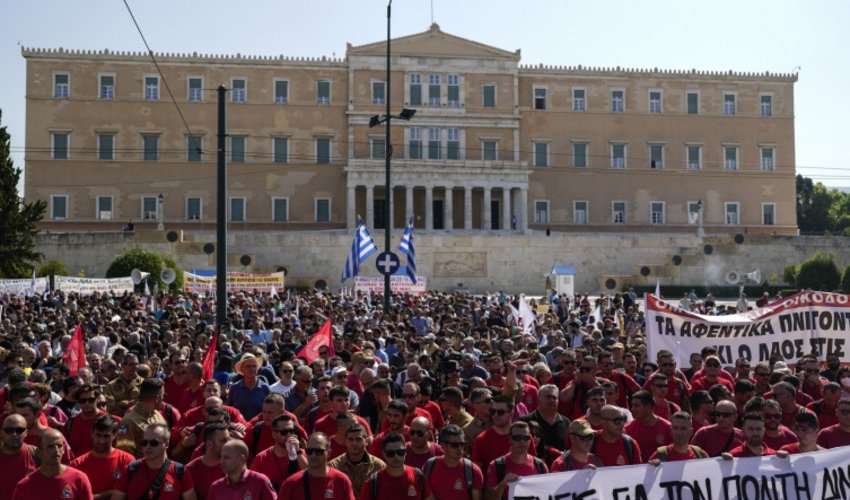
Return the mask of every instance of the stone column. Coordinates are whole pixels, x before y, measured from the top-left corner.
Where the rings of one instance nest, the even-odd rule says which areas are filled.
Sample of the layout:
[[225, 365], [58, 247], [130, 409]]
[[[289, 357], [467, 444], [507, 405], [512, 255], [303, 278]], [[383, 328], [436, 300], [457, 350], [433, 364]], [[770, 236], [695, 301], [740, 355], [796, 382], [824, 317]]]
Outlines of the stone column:
[[468, 230], [472, 230], [472, 187], [468, 186], [464, 186], [464, 229]]
[[489, 231], [492, 226], [493, 228], [493, 222], [490, 218], [490, 211], [492, 188], [489, 186], [484, 186], [484, 207], [481, 211], [481, 228], [485, 231]]
[[406, 216], [405, 226], [410, 220], [413, 216], [413, 186], [406, 186], [405, 211], [405, 218]]
[[425, 191], [425, 229], [429, 231], [433, 229], [433, 191], [434, 187], [426, 184]]
[[374, 186], [366, 184], [366, 213], [365, 215], [366, 219], [366, 225], [370, 228], [374, 228]]
[[356, 186], [350, 185], [347, 191], [347, 229], [354, 229], [356, 225], [356, 205], [355, 201], [356, 191]]
[[445, 189], [445, 197], [444, 206], [445, 210], [444, 217], [444, 225], [445, 229], [449, 230], [453, 230], [453, 187], [448, 185]]
[[501, 229], [504, 231], [511, 231], [511, 188], [508, 186], [504, 186], [502, 194], [502, 225]]
[[520, 196], [519, 205], [517, 209], [518, 213], [519, 225], [518, 229], [522, 232], [525, 232], [528, 228], [528, 189], [522, 186], [519, 191]]

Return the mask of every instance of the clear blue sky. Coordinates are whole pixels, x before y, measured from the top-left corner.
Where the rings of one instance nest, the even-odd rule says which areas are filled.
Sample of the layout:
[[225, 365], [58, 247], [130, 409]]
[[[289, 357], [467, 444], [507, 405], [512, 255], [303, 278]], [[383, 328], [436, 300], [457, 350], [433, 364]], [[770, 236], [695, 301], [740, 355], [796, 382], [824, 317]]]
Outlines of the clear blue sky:
[[[509, 50], [522, 49], [522, 63], [650, 68], [788, 72], [801, 68], [795, 89], [797, 172], [832, 186], [850, 186], [850, 159], [840, 151], [847, 146], [850, 115], [850, 34], [850, 0], [716, 0], [709, 2], [674, 0], [603, 0], [595, 2], [568, 0], [433, 0], [434, 19], [444, 31]], [[344, 56], [347, 41], [355, 45], [382, 40], [386, 38], [386, 0], [271, 0], [225, 1], [215, 0], [128, 0], [153, 51], [303, 56]], [[122, 0], [79, 0], [68, 4], [52, 0], [0, 1], [0, 13], [4, 28], [0, 32], [0, 103], [3, 124], [9, 127], [16, 166], [23, 166], [25, 114], [25, 63], [18, 44], [31, 47], [145, 51]], [[396, 0], [393, 5], [393, 37], [425, 31], [431, 23], [431, 0]]]

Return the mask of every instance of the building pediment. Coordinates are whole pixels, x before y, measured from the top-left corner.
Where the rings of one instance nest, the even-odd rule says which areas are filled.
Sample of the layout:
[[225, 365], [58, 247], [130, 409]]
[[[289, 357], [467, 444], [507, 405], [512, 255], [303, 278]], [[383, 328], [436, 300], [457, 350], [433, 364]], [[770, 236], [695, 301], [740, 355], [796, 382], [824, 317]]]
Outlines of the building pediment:
[[[519, 61], [520, 57], [520, 49], [513, 52], [508, 51], [453, 35], [441, 31], [435, 22], [427, 31], [403, 37], [393, 39], [391, 48], [393, 55], [421, 57], [500, 59]], [[348, 44], [347, 49], [347, 56], [386, 56], [386, 40], [365, 45], [355, 46]]]

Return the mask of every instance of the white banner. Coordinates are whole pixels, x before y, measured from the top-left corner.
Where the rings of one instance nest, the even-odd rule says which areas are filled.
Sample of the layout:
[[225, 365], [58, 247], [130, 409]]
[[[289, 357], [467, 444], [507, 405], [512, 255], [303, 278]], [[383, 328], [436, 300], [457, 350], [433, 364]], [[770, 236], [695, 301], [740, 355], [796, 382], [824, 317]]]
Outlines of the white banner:
[[850, 493], [850, 455], [848, 448], [844, 447], [781, 458], [774, 456], [735, 459], [727, 461], [721, 458], [666, 462], [657, 467], [650, 465], [618, 466], [524, 477], [511, 485], [509, 499], [518, 500], [687, 500], [695, 499], [710, 500], [807, 500], [846, 499]]
[[[278, 292], [284, 290], [284, 273], [280, 272], [265, 274], [251, 274], [247, 273], [227, 272], [227, 292], [251, 292], [270, 293], [273, 287]], [[185, 291], [199, 294], [214, 293], [216, 286], [216, 277], [205, 276], [184, 272], [184, 284], [183, 288]]]
[[[391, 293], [406, 293], [418, 295], [424, 294], [427, 289], [427, 278], [423, 276], [417, 275], [417, 283], [413, 283], [407, 275], [392, 275], [390, 282]], [[359, 291], [373, 293], [384, 293], [384, 277], [362, 277], [358, 276], [354, 278], [355, 282], [355, 291]]]
[[89, 295], [96, 292], [105, 293], [113, 292], [118, 295], [128, 292], [133, 292], [134, 286], [131, 277], [111, 278], [85, 278], [62, 276], [56, 275], [54, 278], [55, 289], [67, 292], [75, 292], [82, 295]]
[[6, 279], [0, 280], [0, 295], [12, 294], [20, 296], [25, 295], [29, 296], [35, 293], [41, 295], [47, 290], [48, 279], [47, 277], [35, 278], [34, 291], [33, 288], [33, 282], [32, 278], [18, 279]]
[[837, 354], [843, 363], [850, 362], [850, 353], [847, 348], [848, 331], [850, 331], [850, 295], [822, 292], [801, 292], [751, 311], [725, 316], [707, 316], [695, 314], [646, 294], [646, 332], [649, 359], [655, 359], [657, 352], [663, 349], [671, 351], [676, 355], [681, 366], [691, 353], [698, 352], [704, 347], [713, 346], [717, 348], [722, 365], [733, 365], [738, 358], [745, 358], [754, 364], [778, 355], [788, 364], [794, 364], [802, 355], [815, 352], [822, 361], [829, 354]]

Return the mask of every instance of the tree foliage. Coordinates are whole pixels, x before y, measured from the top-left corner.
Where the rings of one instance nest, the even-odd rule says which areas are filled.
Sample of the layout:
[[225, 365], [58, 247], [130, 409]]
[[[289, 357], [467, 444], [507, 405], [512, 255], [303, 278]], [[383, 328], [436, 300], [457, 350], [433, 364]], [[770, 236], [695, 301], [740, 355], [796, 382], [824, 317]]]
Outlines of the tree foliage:
[[784, 267], [782, 271], [782, 280], [786, 283], [791, 286], [795, 286], [798, 274], [800, 269], [800, 264], [793, 263]]
[[803, 288], [827, 291], [832, 291], [838, 289], [841, 278], [841, 274], [831, 254], [826, 254], [821, 252], [817, 252], [809, 259], [800, 265], [799, 272], [797, 276], [795, 285], [802, 290]]
[[[0, 129], [0, 278], [21, 278], [29, 276], [42, 255], [36, 248], [34, 240], [37, 233], [36, 223], [43, 219], [47, 207], [46, 202], [42, 200], [27, 203], [19, 196], [17, 188], [22, 173], [21, 169], [15, 168], [10, 155], [11, 137], [3, 125]], [[0, 123], [2, 123], [2, 113], [0, 109]]]
[[819, 182], [815, 183], [809, 178], [797, 174], [796, 181], [796, 209], [799, 229], [802, 234], [822, 234], [846, 236], [850, 236], [850, 193], [845, 193], [836, 189], [829, 189]]
[[[182, 272], [177, 266], [173, 259], [158, 254], [149, 250], [137, 249], [131, 249], [118, 256], [111, 264], [107, 270], [106, 274], [106, 278], [123, 277], [129, 276], [134, 268], [144, 272], [151, 273], [147, 281], [151, 290], [155, 284], [159, 289], [163, 289], [163, 284], [160, 278], [162, 271], [166, 268], [171, 268], [175, 270], [176, 274], [176, 279], [169, 287], [170, 290], [175, 291], [182, 288], [183, 280]], [[140, 287], [144, 287], [143, 283]]]
[[70, 276], [70, 272], [64, 262], [56, 259], [51, 259], [41, 264], [36, 270], [36, 275], [39, 277], [49, 277], [51, 289], [54, 289], [54, 276], [58, 275], [63, 276]]
[[844, 270], [842, 275], [841, 284], [841, 288], [842, 292], [846, 293], [850, 293], [850, 264]]

